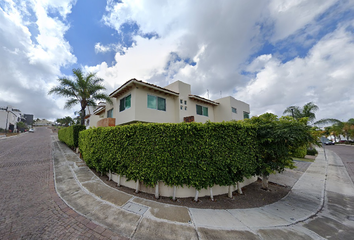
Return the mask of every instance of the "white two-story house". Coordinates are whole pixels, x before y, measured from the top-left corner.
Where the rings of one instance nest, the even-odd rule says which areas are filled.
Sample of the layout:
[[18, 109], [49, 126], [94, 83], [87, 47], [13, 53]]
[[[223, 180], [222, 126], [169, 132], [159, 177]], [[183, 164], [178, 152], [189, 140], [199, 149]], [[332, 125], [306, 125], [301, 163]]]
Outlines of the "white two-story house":
[[88, 126], [110, 126], [128, 124], [136, 122], [178, 123], [181, 122], [200, 122], [205, 123], [206, 121], [217, 122], [236, 120], [242, 120], [249, 117], [250, 109], [249, 105], [230, 96], [214, 100], [210, 100], [191, 94], [191, 85], [180, 81], [177, 81], [165, 87], [161, 87], [135, 79], [131, 79], [110, 94], [113, 104], [99, 105], [93, 112], [89, 118], [89, 122]]

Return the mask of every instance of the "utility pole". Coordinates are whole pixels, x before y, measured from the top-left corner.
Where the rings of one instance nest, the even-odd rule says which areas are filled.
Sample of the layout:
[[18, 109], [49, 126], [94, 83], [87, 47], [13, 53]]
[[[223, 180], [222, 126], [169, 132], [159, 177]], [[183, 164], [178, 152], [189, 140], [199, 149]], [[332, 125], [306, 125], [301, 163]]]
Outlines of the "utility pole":
[[5, 131], [5, 135], [7, 138], [8, 126], [8, 116], [9, 110], [8, 112], [8, 107], [6, 107], [7, 116], [6, 120]]

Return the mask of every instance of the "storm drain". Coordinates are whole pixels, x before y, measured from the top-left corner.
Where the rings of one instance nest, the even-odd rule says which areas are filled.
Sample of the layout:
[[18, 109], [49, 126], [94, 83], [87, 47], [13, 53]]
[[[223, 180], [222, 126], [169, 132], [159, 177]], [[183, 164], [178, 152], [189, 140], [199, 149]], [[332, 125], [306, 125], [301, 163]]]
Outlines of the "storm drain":
[[148, 207], [133, 203], [132, 202], [128, 202], [128, 203], [124, 205], [123, 209], [130, 211], [137, 214], [142, 215], [148, 210]]

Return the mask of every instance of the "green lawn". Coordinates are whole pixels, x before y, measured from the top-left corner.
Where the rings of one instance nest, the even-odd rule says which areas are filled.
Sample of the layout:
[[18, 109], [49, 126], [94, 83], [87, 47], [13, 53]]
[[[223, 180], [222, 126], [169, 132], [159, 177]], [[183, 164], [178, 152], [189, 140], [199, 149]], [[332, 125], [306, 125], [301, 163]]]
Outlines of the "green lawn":
[[294, 161], [311, 162], [314, 162], [314, 159], [304, 158], [293, 158]]

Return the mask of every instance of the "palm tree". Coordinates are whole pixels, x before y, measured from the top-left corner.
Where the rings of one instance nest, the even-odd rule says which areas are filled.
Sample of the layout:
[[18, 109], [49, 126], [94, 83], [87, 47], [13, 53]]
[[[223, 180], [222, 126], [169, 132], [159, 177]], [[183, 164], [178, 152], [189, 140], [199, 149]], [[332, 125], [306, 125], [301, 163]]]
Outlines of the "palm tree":
[[106, 89], [101, 83], [103, 79], [96, 77], [96, 73], [90, 73], [84, 74], [81, 69], [73, 69], [74, 80], [64, 77], [58, 79], [60, 85], [52, 88], [48, 93], [49, 95], [54, 93], [69, 98], [66, 102], [64, 108], [68, 109], [72, 107], [77, 104], [81, 104], [80, 116], [81, 114], [81, 125], [84, 125], [85, 110], [87, 106], [97, 106], [96, 101], [103, 100], [107, 102], [112, 104], [112, 102], [108, 95], [99, 92]]
[[332, 124], [332, 126], [326, 127], [331, 133], [334, 137], [336, 142], [336, 136], [338, 136], [340, 141], [340, 135], [343, 135], [348, 140], [354, 137], [354, 119], [352, 118], [347, 121], [348, 122], [343, 122], [337, 119], [334, 119], [329, 118], [325, 119], [322, 119], [314, 123], [315, 125]]
[[310, 123], [314, 121], [316, 119], [315, 114], [314, 112], [318, 110], [319, 109], [317, 105], [311, 102], [310, 102], [306, 104], [302, 107], [302, 108], [298, 106], [291, 106], [286, 109], [283, 113], [293, 117], [297, 120], [306, 117], [308, 118], [308, 123]]

